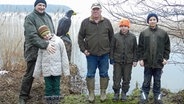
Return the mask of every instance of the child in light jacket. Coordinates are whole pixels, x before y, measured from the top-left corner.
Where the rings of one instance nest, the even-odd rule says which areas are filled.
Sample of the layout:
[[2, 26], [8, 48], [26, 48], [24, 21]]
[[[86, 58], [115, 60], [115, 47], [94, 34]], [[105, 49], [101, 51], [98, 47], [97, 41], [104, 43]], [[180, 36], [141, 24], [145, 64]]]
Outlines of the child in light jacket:
[[50, 30], [49, 29], [46, 25], [43, 25], [39, 27], [38, 31], [40, 36], [44, 39], [48, 41], [56, 48], [55, 53], [50, 53], [45, 49], [39, 49], [36, 63], [35, 68], [33, 75], [34, 78], [37, 78], [42, 74], [44, 78], [45, 84], [45, 99], [48, 104], [52, 103], [54, 104], [58, 104], [60, 100], [60, 78], [63, 72], [66, 76], [70, 75], [69, 64], [68, 57], [66, 51], [66, 49], [64, 43], [61, 38], [55, 35], [56, 34], [51, 34]]

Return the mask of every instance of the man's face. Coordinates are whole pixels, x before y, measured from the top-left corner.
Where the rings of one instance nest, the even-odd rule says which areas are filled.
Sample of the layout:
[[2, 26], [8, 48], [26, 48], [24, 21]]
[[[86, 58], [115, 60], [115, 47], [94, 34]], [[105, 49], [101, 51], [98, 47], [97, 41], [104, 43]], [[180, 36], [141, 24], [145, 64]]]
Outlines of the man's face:
[[91, 11], [93, 19], [94, 18], [99, 18], [101, 15], [101, 9], [99, 8], [93, 8]]
[[38, 11], [40, 13], [44, 13], [45, 11], [46, 5], [43, 3], [38, 3], [35, 7], [36, 11]]
[[157, 21], [156, 17], [152, 16], [154, 17], [149, 18], [149, 24], [151, 27], [155, 27], [157, 23]]

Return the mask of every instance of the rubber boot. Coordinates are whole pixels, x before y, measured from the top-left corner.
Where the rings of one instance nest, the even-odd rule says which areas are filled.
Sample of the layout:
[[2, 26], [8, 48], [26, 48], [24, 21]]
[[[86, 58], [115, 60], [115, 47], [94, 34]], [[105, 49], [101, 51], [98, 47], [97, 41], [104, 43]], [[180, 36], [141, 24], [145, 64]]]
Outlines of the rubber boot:
[[106, 90], [108, 86], [109, 78], [108, 77], [104, 78], [100, 77], [100, 101], [103, 102], [106, 100]]
[[112, 100], [115, 102], [119, 100], [119, 90], [114, 90], [114, 96]]
[[95, 87], [95, 79], [93, 78], [86, 78], [87, 84], [87, 88], [89, 92], [88, 102], [89, 101], [91, 103], [93, 103], [95, 99], [94, 89]]
[[121, 101], [123, 101], [123, 102], [127, 100], [126, 93], [122, 91], [121, 96]]

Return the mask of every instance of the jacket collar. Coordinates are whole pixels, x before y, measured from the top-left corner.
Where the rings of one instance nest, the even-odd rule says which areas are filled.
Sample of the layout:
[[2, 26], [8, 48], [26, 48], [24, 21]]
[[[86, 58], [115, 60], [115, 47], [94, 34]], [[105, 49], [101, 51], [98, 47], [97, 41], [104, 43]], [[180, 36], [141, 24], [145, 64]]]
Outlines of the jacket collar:
[[158, 28], [157, 24], [154, 29], [149, 26], [149, 29], [152, 31], [156, 31]]
[[[94, 22], [95, 21], [92, 16], [90, 16], [89, 21]], [[104, 20], [104, 17], [101, 16], [99, 22]]]
[[38, 10], [37, 12], [35, 8], [33, 12], [37, 14], [37, 15], [41, 15], [41, 16], [45, 15], [45, 12], [41, 13], [39, 13]]
[[125, 34], [122, 33], [120, 29], [120, 33], [119, 31], [120, 35], [128, 36], [129, 32], [129, 31]]

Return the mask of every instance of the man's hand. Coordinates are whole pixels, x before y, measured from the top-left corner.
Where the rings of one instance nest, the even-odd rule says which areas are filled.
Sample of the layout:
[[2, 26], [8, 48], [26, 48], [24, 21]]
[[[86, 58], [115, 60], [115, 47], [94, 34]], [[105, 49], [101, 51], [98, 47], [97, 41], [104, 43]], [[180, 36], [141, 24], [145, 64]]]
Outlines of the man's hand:
[[140, 60], [139, 63], [142, 68], [144, 65], [144, 61], [142, 60]]
[[88, 56], [91, 54], [87, 51], [89, 50], [85, 50], [84, 53], [87, 57]]
[[167, 64], [167, 60], [165, 59], [164, 58], [162, 64], [165, 65]]
[[49, 43], [46, 49], [47, 49], [48, 52], [52, 54], [55, 53], [56, 50], [53, 44], [52, 46], [51, 43]]

